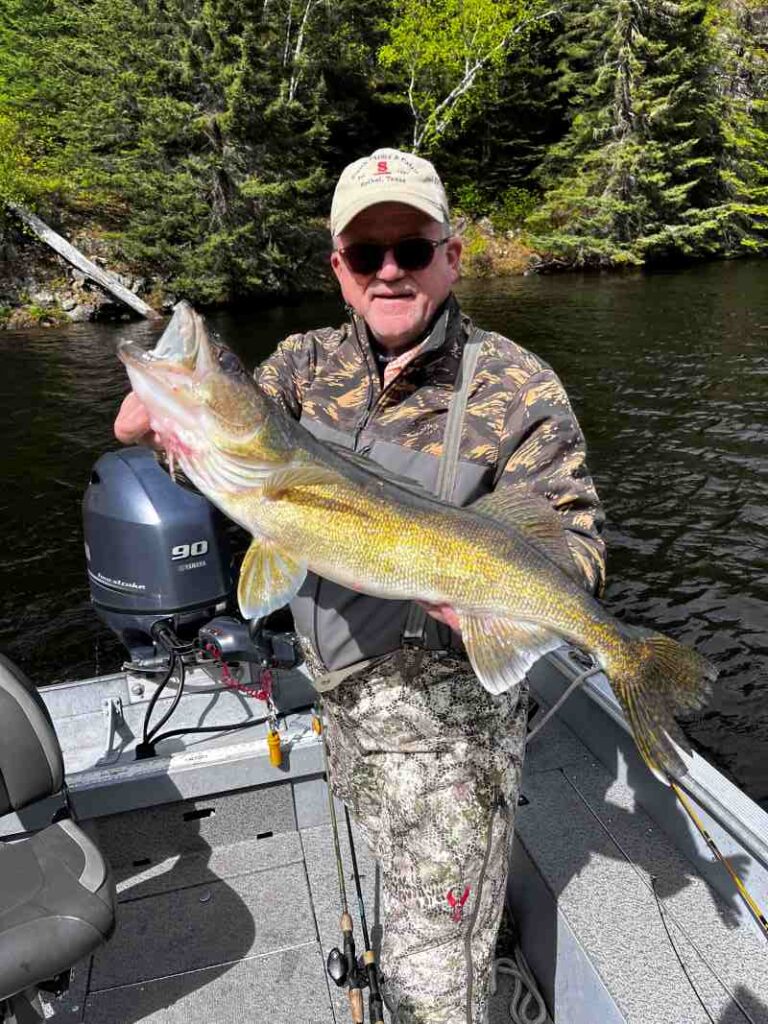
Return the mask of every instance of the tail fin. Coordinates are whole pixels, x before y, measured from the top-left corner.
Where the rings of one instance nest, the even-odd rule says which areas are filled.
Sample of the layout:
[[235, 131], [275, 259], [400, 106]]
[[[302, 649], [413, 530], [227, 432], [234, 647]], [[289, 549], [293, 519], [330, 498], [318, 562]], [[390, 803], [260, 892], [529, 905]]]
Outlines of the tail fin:
[[690, 745], [674, 719], [674, 712], [697, 708], [703, 703], [717, 674], [715, 667], [701, 655], [671, 639], [656, 633], [644, 633], [638, 640], [638, 631], [627, 629], [628, 638], [622, 650], [610, 657], [606, 667], [612, 686], [620, 700], [629, 721], [639, 752], [652, 772], [667, 785], [669, 776], [679, 778], [686, 774], [687, 769], [674, 744], [690, 754]]

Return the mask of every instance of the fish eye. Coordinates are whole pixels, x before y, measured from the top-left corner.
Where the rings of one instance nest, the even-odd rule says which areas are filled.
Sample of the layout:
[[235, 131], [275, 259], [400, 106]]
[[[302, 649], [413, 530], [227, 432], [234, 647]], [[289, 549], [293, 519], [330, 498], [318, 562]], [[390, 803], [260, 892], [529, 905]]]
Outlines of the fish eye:
[[233, 374], [243, 372], [243, 368], [239, 359], [231, 350], [221, 347], [218, 352], [217, 359], [219, 366], [223, 372]]

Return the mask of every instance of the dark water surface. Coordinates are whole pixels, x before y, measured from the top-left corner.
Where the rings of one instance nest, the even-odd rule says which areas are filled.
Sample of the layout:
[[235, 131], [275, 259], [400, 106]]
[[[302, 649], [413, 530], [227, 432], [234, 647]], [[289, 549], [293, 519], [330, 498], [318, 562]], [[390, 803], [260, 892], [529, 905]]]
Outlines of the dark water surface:
[[[708, 708], [685, 728], [700, 749], [768, 807], [768, 266], [760, 262], [711, 265], [669, 274], [593, 277], [565, 276], [463, 284], [459, 292], [465, 307], [483, 327], [498, 329], [548, 360], [564, 380], [588, 440], [590, 465], [608, 513], [609, 581], [607, 604], [624, 619], [652, 626], [695, 645], [718, 665], [721, 675]], [[146, 324], [88, 325], [42, 331], [0, 333], [0, 389], [5, 425], [0, 467], [4, 551], [0, 566], [0, 649], [19, 662], [39, 685], [117, 668], [123, 653], [90, 611], [80, 528], [80, 500], [93, 461], [114, 443], [110, 426], [127, 381], [114, 353], [115, 342], [126, 335], [151, 337], [155, 330]], [[340, 304], [316, 301], [292, 308], [224, 314], [211, 318], [226, 340], [251, 364], [269, 353], [278, 339], [289, 332], [340, 321]]]

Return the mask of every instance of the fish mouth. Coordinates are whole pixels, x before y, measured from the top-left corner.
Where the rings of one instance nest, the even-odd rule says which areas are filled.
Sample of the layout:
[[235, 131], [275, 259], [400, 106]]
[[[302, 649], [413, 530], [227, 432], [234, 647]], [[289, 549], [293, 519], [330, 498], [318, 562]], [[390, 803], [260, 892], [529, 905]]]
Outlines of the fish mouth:
[[128, 340], [118, 347], [118, 355], [126, 368], [134, 391], [147, 410], [150, 429], [167, 455], [172, 475], [177, 465], [203, 492], [227, 495], [261, 483], [265, 474], [274, 471], [275, 466], [269, 458], [261, 465], [251, 451], [242, 451], [251, 443], [255, 444], [262, 429], [263, 414], [255, 397], [255, 386], [236, 355], [210, 337], [203, 317], [185, 300], [174, 308], [173, 316], [154, 348], [148, 349]]
[[173, 316], [154, 348], [147, 349], [130, 340], [119, 345], [117, 354], [125, 366], [133, 389], [148, 411], [151, 428], [168, 452], [195, 447], [194, 440], [200, 432], [200, 414], [206, 408], [199, 387], [216, 363], [204, 319], [183, 299], [174, 308]]
[[174, 308], [173, 316], [153, 349], [146, 349], [132, 341], [122, 342], [118, 348], [118, 355], [127, 367], [129, 374], [133, 371], [144, 372], [156, 377], [171, 373], [178, 375], [179, 379], [200, 377], [213, 363], [208, 332], [203, 319], [186, 300], [182, 300]]

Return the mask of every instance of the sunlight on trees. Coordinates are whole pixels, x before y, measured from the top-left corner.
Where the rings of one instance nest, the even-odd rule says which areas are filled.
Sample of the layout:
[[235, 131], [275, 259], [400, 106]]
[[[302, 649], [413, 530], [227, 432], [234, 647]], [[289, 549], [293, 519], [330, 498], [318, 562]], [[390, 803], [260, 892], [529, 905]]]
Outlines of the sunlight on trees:
[[537, 24], [555, 13], [555, 5], [536, 0], [397, 0], [389, 30], [389, 41], [378, 53], [384, 67], [401, 69], [404, 74], [405, 93], [413, 121], [411, 147], [414, 152], [434, 149], [448, 132], [482, 104], [483, 89], [487, 82], [503, 74], [512, 49], [522, 47]]

